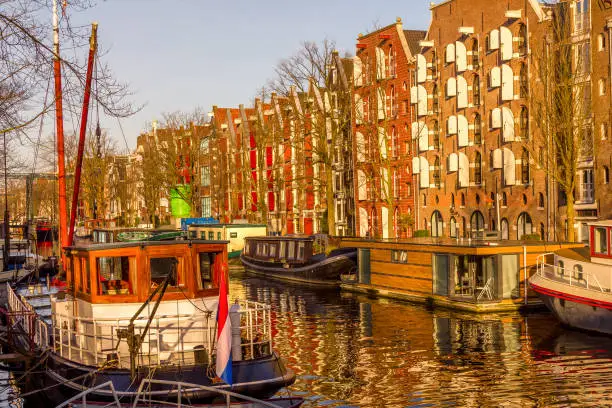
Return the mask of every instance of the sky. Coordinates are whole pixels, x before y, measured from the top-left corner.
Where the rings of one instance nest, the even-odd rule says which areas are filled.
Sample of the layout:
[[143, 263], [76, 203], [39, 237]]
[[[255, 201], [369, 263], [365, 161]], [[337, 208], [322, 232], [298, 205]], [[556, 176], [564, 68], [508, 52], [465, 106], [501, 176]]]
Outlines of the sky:
[[136, 105], [144, 105], [143, 109], [131, 117], [118, 121], [112, 118], [101, 118], [101, 127], [107, 130], [121, 148], [134, 150], [137, 137], [151, 121], [161, 119], [162, 113], [178, 111], [191, 112], [198, 106], [209, 112], [212, 106], [235, 107], [242, 103], [248, 104], [258, 91], [273, 75], [273, 68], [280, 60], [295, 54], [304, 40], [320, 42], [325, 38], [335, 41], [341, 56], [347, 51], [354, 55], [357, 35], [393, 23], [401, 16], [404, 29], [427, 29], [430, 17], [429, 0], [313, 0], [301, 1], [283, 0], [97, 0], [95, 7], [85, 11], [72, 14], [72, 24], [85, 25], [95, 21], [99, 23], [98, 35], [100, 48], [109, 51], [103, 57], [120, 81], [128, 82], [134, 92], [132, 99]]

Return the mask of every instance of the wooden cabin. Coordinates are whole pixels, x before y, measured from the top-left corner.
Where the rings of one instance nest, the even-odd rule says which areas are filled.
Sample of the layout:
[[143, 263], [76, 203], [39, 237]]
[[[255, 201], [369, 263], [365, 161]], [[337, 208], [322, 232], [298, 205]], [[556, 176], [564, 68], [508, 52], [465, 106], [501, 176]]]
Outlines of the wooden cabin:
[[536, 270], [537, 256], [557, 249], [583, 247], [582, 243], [554, 243], [535, 241], [482, 241], [439, 238], [414, 238], [402, 240], [366, 240], [355, 238], [343, 238], [341, 247], [357, 247], [359, 266], [356, 282], [343, 284], [342, 288], [420, 302], [430, 302], [449, 307], [477, 311], [494, 311], [511, 310], [539, 302], [532, 291], [525, 291], [527, 280]]

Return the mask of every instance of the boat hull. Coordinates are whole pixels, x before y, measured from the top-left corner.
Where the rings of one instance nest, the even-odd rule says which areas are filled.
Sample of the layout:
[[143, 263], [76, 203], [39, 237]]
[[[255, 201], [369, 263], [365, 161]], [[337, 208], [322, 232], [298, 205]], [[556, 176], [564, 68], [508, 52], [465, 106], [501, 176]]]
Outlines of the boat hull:
[[243, 253], [240, 258], [247, 272], [272, 278], [311, 284], [315, 285], [336, 286], [340, 284], [340, 275], [356, 267], [357, 251], [325, 258], [322, 260], [304, 265], [286, 265], [275, 262], [263, 262], [247, 256]]
[[[116, 392], [122, 401], [129, 402], [135, 398], [140, 381], [145, 378], [151, 378], [156, 380], [179, 381], [223, 389], [256, 398], [263, 399], [269, 398], [282, 388], [292, 384], [296, 380], [293, 371], [286, 369], [278, 355], [274, 354], [256, 359], [244, 361], [234, 361], [232, 365], [234, 383], [231, 388], [227, 384], [214, 381], [214, 365], [200, 365], [152, 368], [148, 372], [139, 371], [136, 381], [132, 381], [129, 371], [112, 369], [101, 370], [96, 367], [77, 364], [50, 352], [46, 362], [46, 375], [32, 376], [22, 390], [26, 394], [31, 391], [46, 389], [44, 393], [38, 392], [31, 396], [38, 404], [45, 402], [56, 404], [64, 401], [89, 388], [111, 381]], [[182, 399], [188, 398], [191, 403], [210, 403], [219, 400], [219, 394], [206, 390], [199, 389], [195, 390], [181, 390]], [[173, 390], [160, 385], [151, 386], [152, 391], [164, 391], [155, 396], [157, 400], [173, 402], [177, 401], [177, 390]], [[99, 389], [88, 394], [87, 401], [112, 401], [112, 392], [108, 389]], [[153, 387], [163, 387], [158, 389]]]
[[567, 291], [557, 287], [553, 288], [545, 282], [539, 281], [530, 281], [531, 288], [537, 293], [539, 297], [547, 307], [562, 324], [578, 329], [597, 332], [612, 335], [612, 304], [602, 300], [581, 296], [573, 291], [569, 286]]

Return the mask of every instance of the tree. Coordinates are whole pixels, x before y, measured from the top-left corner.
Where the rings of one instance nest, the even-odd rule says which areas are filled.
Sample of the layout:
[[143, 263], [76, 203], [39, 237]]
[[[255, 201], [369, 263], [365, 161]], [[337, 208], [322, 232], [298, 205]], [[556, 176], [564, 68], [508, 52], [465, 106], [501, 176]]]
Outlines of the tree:
[[[536, 156], [552, 182], [558, 185], [560, 197], [565, 196], [566, 213], [568, 226], [566, 240], [575, 241], [574, 225], [576, 192], [579, 182], [577, 170], [579, 161], [592, 156], [593, 150], [591, 115], [591, 92], [589, 78], [589, 42], [574, 42], [570, 32], [571, 25], [568, 19], [571, 14], [567, 4], [557, 4], [554, 8], [549, 32], [545, 36], [541, 49], [534, 50], [535, 71], [539, 77], [539, 85], [531, 95], [536, 123], [540, 124], [538, 132], [532, 132], [533, 138], [524, 144], [534, 158]], [[564, 204], [562, 198], [559, 206]]]

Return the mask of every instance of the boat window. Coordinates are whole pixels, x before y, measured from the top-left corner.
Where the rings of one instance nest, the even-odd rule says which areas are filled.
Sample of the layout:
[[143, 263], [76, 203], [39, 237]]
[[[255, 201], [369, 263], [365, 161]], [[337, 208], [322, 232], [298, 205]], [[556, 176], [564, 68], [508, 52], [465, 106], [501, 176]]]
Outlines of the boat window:
[[213, 271], [212, 269], [215, 261], [216, 255], [215, 253], [208, 253], [204, 252], [199, 254], [199, 265], [200, 269], [199, 273], [200, 279], [197, 279], [198, 283], [198, 289], [202, 290], [205, 289], [209, 289], [213, 287]]
[[272, 257], [276, 257], [277, 244], [270, 244], [269, 251], [269, 256]]
[[573, 275], [574, 279], [581, 280], [583, 279], [583, 270], [582, 265], [578, 264], [575, 264], [573, 270]]
[[85, 293], [91, 293], [90, 282], [90, 271], [88, 263], [88, 259], [84, 257], [80, 257], [81, 265], [81, 280], [84, 284], [84, 289]]
[[262, 243], [261, 246], [261, 251], [260, 255], [263, 256], [267, 256], [268, 254], [268, 244], [266, 243]]
[[557, 273], [562, 276], [563, 276], [565, 271], [564, 270], [564, 262], [561, 260], [559, 260], [558, 263]]
[[295, 259], [295, 242], [293, 241], [289, 241], [287, 247], [288, 245], [287, 255], [287, 259]]
[[245, 254], [252, 255], [250, 252], [250, 246], [249, 242], [245, 242], [244, 251]]
[[201, 231], [200, 234], [200, 238], [202, 239], [206, 239], [206, 233], [205, 231]]
[[298, 258], [301, 260], [305, 259], [305, 242], [299, 242], [298, 247]]
[[172, 271], [175, 266], [176, 268], [175, 279], [169, 283], [169, 287], [184, 286], [184, 281], [178, 257], [165, 257], [161, 258], [150, 258], [151, 287], [162, 284], [164, 280]]
[[189, 234], [190, 238], [194, 239], [197, 238], [197, 231], [193, 230], [189, 232]]
[[237, 238], [238, 236], [237, 232], [230, 232], [230, 238]]
[[208, 239], [210, 240], [214, 240], [214, 231], [209, 231], [208, 234]]
[[594, 252], [600, 254], [608, 254], [607, 239], [606, 228], [601, 228], [599, 227], [594, 229], [594, 240], [593, 244], [594, 248]]
[[281, 241], [280, 244], [279, 257], [282, 258], [286, 257], [287, 256], [286, 251], [286, 241]]
[[98, 294], [103, 295], [133, 294], [133, 287], [135, 280], [135, 269], [132, 264], [136, 261], [134, 257], [122, 256], [124, 257], [102, 257], [96, 258], [97, 277], [99, 283]]

